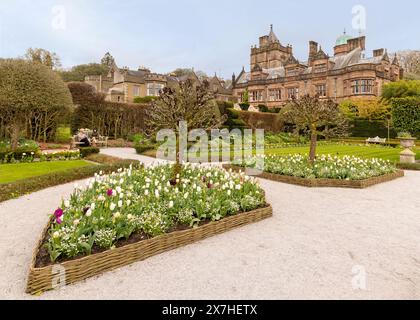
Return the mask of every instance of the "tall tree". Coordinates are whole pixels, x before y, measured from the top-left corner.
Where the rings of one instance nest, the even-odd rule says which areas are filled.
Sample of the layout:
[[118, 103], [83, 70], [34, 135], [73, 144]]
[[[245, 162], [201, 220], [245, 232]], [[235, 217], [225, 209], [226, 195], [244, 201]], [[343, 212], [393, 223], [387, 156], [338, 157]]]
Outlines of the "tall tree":
[[181, 82], [177, 88], [166, 87], [162, 90], [158, 99], [153, 102], [151, 107], [147, 111], [146, 123], [150, 131], [154, 133], [162, 129], [173, 129], [177, 137], [176, 164], [175, 171], [179, 173], [180, 167], [180, 148], [179, 144], [180, 122], [185, 120], [189, 129], [201, 129], [208, 130], [220, 127], [225, 120], [217, 111], [218, 109], [215, 103], [213, 94], [209, 88], [209, 84], [206, 80], [202, 84], [196, 85], [192, 80]]
[[107, 72], [109, 68], [106, 66], [102, 64], [95, 63], [91, 63], [89, 64], [85, 64], [74, 66], [71, 70], [65, 71], [59, 71], [59, 73], [62, 78], [65, 82], [82, 81], [84, 81], [85, 77], [89, 75], [101, 75]]
[[416, 80], [420, 80], [420, 50], [406, 50], [408, 51], [403, 51], [396, 53], [399, 58], [399, 60], [400, 64], [404, 70], [405, 76], [406, 79], [411, 80], [411, 79]]
[[110, 67], [114, 65], [115, 64], [115, 60], [112, 55], [108, 52], [107, 52], [101, 60], [101, 64], [105, 66]]
[[51, 69], [56, 69], [60, 67], [61, 67], [61, 62], [59, 57], [56, 53], [48, 51], [48, 50], [40, 48], [28, 48], [24, 56], [26, 60], [44, 65]]
[[312, 164], [316, 157], [316, 151], [318, 134], [330, 137], [335, 135], [337, 136], [346, 134], [348, 129], [348, 121], [336, 103], [331, 100], [320, 100], [318, 96], [311, 97], [313, 96], [306, 95], [299, 99], [293, 99], [285, 108], [281, 110], [280, 116], [286, 122], [294, 124], [297, 132], [304, 131], [308, 132], [310, 136], [310, 146], [309, 159]]

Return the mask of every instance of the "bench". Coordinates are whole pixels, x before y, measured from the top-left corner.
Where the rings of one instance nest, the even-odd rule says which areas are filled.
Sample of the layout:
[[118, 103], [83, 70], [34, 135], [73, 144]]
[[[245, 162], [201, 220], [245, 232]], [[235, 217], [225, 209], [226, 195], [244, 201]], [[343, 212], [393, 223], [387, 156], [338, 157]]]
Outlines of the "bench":
[[107, 148], [108, 144], [108, 137], [100, 136], [99, 136], [94, 143], [97, 146], [101, 146]]
[[372, 144], [386, 144], [386, 140], [388, 139], [385, 138], [383, 139], [379, 137], [374, 137], [376, 138], [368, 138], [366, 141], [366, 143], [367, 145]]

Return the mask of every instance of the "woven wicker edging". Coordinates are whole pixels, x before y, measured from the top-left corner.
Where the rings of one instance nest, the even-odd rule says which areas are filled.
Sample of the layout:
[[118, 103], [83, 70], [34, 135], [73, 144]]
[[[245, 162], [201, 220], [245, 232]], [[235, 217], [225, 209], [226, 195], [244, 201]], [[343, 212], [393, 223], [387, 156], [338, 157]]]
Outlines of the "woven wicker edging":
[[272, 206], [267, 206], [256, 210], [227, 217], [219, 221], [213, 222], [191, 229], [169, 233], [150, 239], [131, 244], [111, 250], [77, 259], [41, 268], [35, 268], [36, 257], [43, 242], [44, 237], [49, 229], [50, 223], [46, 226], [33, 254], [28, 279], [26, 292], [30, 294], [37, 294], [66, 285], [77, 282], [102, 273], [111, 270], [139, 261], [144, 260], [157, 254], [190, 244], [215, 235], [226, 232], [232, 229], [268, 218], [272, 216]]
[[[397, 172], [376, 177], [369, 178], [364, 180], [350, 180], [328, 179], [309, 179], [282, 175], [265, 172], [257, 175], [256, 177], [269, 180], [280, 182], [312, 188], [316, 187], [347, 188], [363, 189], [382, 183], [386, 182], [391, 181], [404, 176], [404, 171], [398, 170]], [[226, 164], [222, 166], [227, 170], [231, 169], [236, 172], [241, 171], [245, 171], [245, 168]]]

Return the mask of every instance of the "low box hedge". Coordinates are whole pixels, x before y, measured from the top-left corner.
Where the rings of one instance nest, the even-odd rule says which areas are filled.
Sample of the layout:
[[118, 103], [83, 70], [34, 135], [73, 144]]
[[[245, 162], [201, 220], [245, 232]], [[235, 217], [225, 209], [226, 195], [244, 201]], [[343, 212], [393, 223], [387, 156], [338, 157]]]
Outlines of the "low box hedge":
[[82, 147], [78, 150], [80, 150], [80, 155], [82, 158], [86, 158], [88, 156], [92, 154], [98, 154], [100, 151], [100, 149], [96, 147]]

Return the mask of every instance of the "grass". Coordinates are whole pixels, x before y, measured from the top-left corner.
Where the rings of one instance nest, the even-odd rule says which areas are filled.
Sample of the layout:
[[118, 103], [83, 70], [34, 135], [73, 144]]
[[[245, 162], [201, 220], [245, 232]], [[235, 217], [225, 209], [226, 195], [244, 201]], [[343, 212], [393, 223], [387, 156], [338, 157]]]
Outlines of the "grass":
[[[363, 158], [379, 158], [393, 162], [399, 162], [401, 148], [384, 147], [371, 145], [372, 146], [339, 144], [333, 143], [335, 144], [322, 144], [317, 146], [317, 154], [327, 154], [344, 156], [345, 155], [352, 155]], [[309, 146], [303, 146], [301, 147], [289, 147], [270, 149], [265, 149], [265, 154], [277, 155], [300, 154], [309, 154]], [[156, 150], [149, 150], [142, 154], [144, 155], [154, 157], [156, 157]], [[414, 151], [417, 155], [416, 159], [420, 160], [420, 147], [415, 147]], [[245, 155], [250, 155], [252, 151], [245, 151]], [[231, 152], [231, 156], [233, 156], [233, 152]]]
[[32, 177], [40, 176], [54, 172], [64, 171], [65, 170], [89, 166], [93, 164], [83, 160], [72, 160], [70, 161], [62, 161], [40, 162], [30, 163], [8, 164], [4, 164], [0, 165], [0, 184], [8, 183]]

